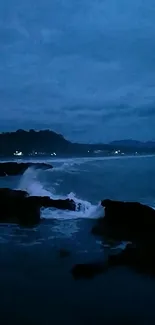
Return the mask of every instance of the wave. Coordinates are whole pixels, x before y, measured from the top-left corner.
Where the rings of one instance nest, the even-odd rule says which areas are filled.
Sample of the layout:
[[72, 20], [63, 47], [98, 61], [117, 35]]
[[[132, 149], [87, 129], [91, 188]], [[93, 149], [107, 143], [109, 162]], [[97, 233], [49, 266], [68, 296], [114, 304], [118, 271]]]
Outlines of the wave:
[[27, 191], [30, 196], [48, 196], [52, 197], [50, 192], [44, 188], [44, 187], [38, 179], [38, 175], [40, 171], [41, 170], [36, 170], [35, 168], [31, 167], [29, 168], [28, 168], [22, 176], [19, 183], [18, 189], [24, 190]]
[[[69, 194], [65, 196], [56, 194], [56, 192], [54, 188], [50, 187], [50, 190], [46, 189], [46, 185], [42, 183], [39, 179], [39, 173], [43, 173], [47, 171], [37, 170], [33, 167], [29, 167], [25, 172], [21, 178], [18, 187], [18, 189], [25, 190], [29, 193], [30, 196], [48, 196], [52, 198], [53, 199], [68, 199], [66, 198], [73, 199], [75, 202], [77, 207], [77, 211], [66, 211], [51, 209], [44, 209], [42, 215], [44, 218], [49, 219], [72, 219], [83, 218], [94, 219], [103, 216], [103, 208], [99, 205], [101, 204], [95, 205], [93, 205], [89, 202], [76, 197], [76, 196], [73, 192], [67, 193]], [[58, 170], [57, 167], [52, 169], [54, 170]], [[79, 211], [79, 203], [81, 207]], [[61, 167], [64, 168], [64, 166]]]
[[129, 159], [133, 159], [150, 158], [155, 156], [154, 154], [148, 154], [150, 155], [144, 154], [137, 155], [133, 154], [129, 154], [131, 155], [119, 155], [99, 156], [81, 157], [67, 158], [54, 158], [48, 157], [44, 158], [40, 157], [32, 157], [16, 158], [8, 159], [2, 158], [1, 157], [0, 162], [6, 162], [10, 161], [15, 162], [32, 163], [48, 163], [54, 165], [52, 164], [59, 163], [66, 163], [70, 165], [74, 165], [75, 164], [80, 165], [84, 163], [97, 161], [114, 160], [118, 159], [122, 160]]
[[64, 162], [59, 166], [53, 166], [55, 167], [48, 171], [52, 173], [55, 172], [60, 172], [73, 173], [77, 173], [78, 171], [76, 167], [76, 165], [80, 165], [75, 162], [77, 161], [69, 161], [67, 162], [68, 161]]

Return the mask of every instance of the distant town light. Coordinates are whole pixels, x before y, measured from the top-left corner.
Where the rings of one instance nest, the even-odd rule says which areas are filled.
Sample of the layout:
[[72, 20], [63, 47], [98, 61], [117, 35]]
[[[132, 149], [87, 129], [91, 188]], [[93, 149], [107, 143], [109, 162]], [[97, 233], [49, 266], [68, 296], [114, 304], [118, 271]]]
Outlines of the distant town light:
[[14, 154], [14, 156], [22, 156], [24, 154], [22, 152], [16, 151]]
[[115, 154], [118, 154], [122, 152], [119, 150], [117, 150], [116, 149]]

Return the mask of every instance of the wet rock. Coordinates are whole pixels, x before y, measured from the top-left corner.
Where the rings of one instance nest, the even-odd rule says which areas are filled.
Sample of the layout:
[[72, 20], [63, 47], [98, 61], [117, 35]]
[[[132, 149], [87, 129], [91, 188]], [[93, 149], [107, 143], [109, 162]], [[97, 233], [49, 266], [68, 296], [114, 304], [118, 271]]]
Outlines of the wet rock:
[[107, 269], [119, 266], [124, 266], [132, 269], [137, 272], [155, 277], [155, 210], [148, 206], [137, 202], [126, 202], [107, 200], [105, 200], [100, 203], [105, 209], [104, 217], [97, 220], [91, 232], [96, 235], [102, 236], [103, 240], [107, 239], [112, 239], [115, 241], [130, 241], [131, 243], [127, 245], [125, 249], [118, 252], [118, 253], [109, 255], [107, 263]]
[[31, 196], [30, 198], [29, 196], [29, 201], [32, 201], [36, 203], [36, 205], [37, 205], [44, 208], [55, 208], [63, 210], [68, 210], [75, 211], [76, 209], [76, 205], [74, 201], [69, 199], [60, 199], [56, 200], [49, 197], [47, 197]]
[[98, 219], [92, 230], [93, 234], [101, 236], [107, 235], [112, 238], [120, 240], [136, 240], [142, 238], [145, 236], [149, 236], [150, 232], [152, 235], [155, 231], [155, 210], [150, 207], [137, 202], [126, 202], [107, 200], [105, 200], [100, 203], [104, 207], [105, 213], [104, 218]]
[[110, 255], [108, 259], [108, 268], [120, 266], [123, 266], [131, 268], [135, 271], [139, 273], [151, 276], [155, 276], [155, 243], [147, 242], [147, 243], [129, 244], [128, 244], [124, 250], [123, 250], [118, 254], [114, 255]]
[[71, 272], [74, 278], [75, 279], [77, 280], [82, 278], [89, 279], [94, 278], [95, 276], [100, 274], [104, 272], [105, 270], [106, 265], [104, 263], [100, 262], [92, 263], [80, 264], [76, 264], [72, 269]]
[[35, 225], [39, 223], [40, 221], [40, 208], [38, 205], [34, 204], [34, 202], [29, 200], [29, 197], [22, 196], [20, 192], [21, 197], [14, 194], [12, 197], [3, 197], [3, 200], [0, 199], [0, 222], [3, 223], [16, 223], [22, 225]]
[[155, 227], [155, 210], [148, 206], [137, 202], [126, 202], [107, 200], [105, 200], [101, 202], [101, 204], [105, 210], [105, 219], [108, 219], [109, 222], [122, 225], [122, 224], [126, 225], [127, 224], [131, 227], [137, 228], [137, 230], [141, 229], [145, 229], [150, 227], [153, 226]]
[[15, 190], [8, 188], [0, 188], [0, 203], [3, 199], [7, 199], [8, 200], [9, 198], [16, 199], [16, 198], [18, 199], [28, 197], [28, 193], [26, 191], [20, 190]]
[[8, 162], [3, 162], [5, 163], [0, 163], [0, 177], [10, 176], [14, 176], [23, 174], [29, 167], [32, 167], [40, 169], [49, 169], [53, 168], [50, 164], [42, 163], [26, 163]]
[[59, 200], [54, 200], [49, 197], [29, 196], [27, 192], [19, 190], [14, 190], [7, 188], [0, 188], [0, 222], [7, 223], [11, 222], [12, 223], [16, 223], [24, 225], [34, 225], [40, 223], [40, 210], [43, 206], [43, 208], [53, 208], [70, 210], [74, 211], [76, 209], [76, 205], [74, 201], [69, 199]]

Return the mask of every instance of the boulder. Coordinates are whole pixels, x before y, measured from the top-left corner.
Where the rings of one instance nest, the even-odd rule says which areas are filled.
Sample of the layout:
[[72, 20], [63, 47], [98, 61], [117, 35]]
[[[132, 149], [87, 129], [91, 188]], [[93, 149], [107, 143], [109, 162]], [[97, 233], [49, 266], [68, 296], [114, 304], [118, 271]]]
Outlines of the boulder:
[[122, 250], [117, 253], [110, 254], [107, 260], [99, 262], [81, 264], [77, 264], [72, 268], [71, 273], [75, 280], [82, 279], [80, 278], [90, 279], [111, 269], [118, 267], [124, 267], [129, 268], [138, 273], [144, 275], [148, 276], [155, 277], [155, 244], [152, 239], [152, 241], [135, 244], [131, 243], [127, 244], [126, 248]]
[[0, 163], [0, 177], [10, 176], [14, 176], [23, 174], [27, 168], [32, 167], [40, 169], [49, 169], [53, 168], [52, 165], [43, 163], [35, 163], [29, 162], [31, 163], [26, 163], [8, 162], [3, 162], [5, 163]]
[[20, 190], [15, 190], [8, 188], [0, 188], [0, 203], [3, 200], [7, 199], [8, 200], [10, 198], [15, 198], [13, 199], [17, 198], [18, 199], [28, 197], [28, 193], [26, 191]]
[[80, 278], [90, 279], [104, 272], [105, 270], [106, 265], [102, 262], [96, 262], [92, 263], [87, 263], [77, 264], [74, 266], [73, 267], [71, 271], [72, 275], [73, 276], [75, 280], [82, 279]]
[[69, 199], [59, 200], [54, 200], [49, 197], [29, 196], [27, 192], [19, 190], [14, 190], [7, 188], [0, 188], [0, 222], [7, 223], [16, 223], [24, 225], [34, 225], [40, 223], [40, 208], [53, 208], [70, 210], [75, 211], [76, 205], [74, 201]]
[[137, 225], [139, 228], [139, 224], [142, 227], [150, 226], [151, 225], [155, 226], [155, 210], [148, 206], [137, 202], [125, 202], [119, 201], [105, 200], [101, 202], [101, 204], [105, 210], [105, 218], [109, 220], [109, 222], [120, 223], [120, 224], [124, 223], [128, 223], [128, 225]]
[[125, 202], [119, 201], [105, 200], [100, 203], [104, 208], [105, 213], [103, 218], [98, 219], [95, 225], [91, 231], [96, 235], [104, 236], [106, 235], [109, 237], [120, 240], [135, 240], [148, 235], [151, 233], [155, 232], [155, 210], [150, 207], [137, 202]]
[[40, 219], [40, 207], [32, 202], [29, 201], [28, 193], [26, 191], [14, 190], [13, 190], [6, 188], [2, 189], [1, 187], [0, 192], [0, 222], [3, 223], [16, 223], [24, 225], [33, 225], [39, 223]]
[[119, 266], [124, 266], [130, 268], [139, 273], [151, 276], [155, 276], [155, 243], [151, 242], [143, 242], [145, 243], [140, 243], [136, 245], [131, 243], [127, 245], [125, 249], [120, 252], [119, 254], [110, 255], [108, 259], [107, 266], [109, 268], [111, 268]]
[[63, 210], [69, 210], [74, 211], [76, 210], [76, 206], [75, 202], [71, 199], [60, 199], [56, 200], [46, 196], [45, 197], [35, 196], [31, 196], [28, 198], [30, 202], [31, 201], [35, 202], [35, 204], [41, 207], [46, 208], [55, 208]]

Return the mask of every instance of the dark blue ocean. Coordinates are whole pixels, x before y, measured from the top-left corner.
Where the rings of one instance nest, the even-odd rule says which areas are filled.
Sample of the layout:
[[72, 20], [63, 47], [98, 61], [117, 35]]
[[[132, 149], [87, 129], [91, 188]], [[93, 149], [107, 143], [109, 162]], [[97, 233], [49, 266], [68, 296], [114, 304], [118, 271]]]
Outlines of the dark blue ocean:
[[[82, 204], [81, 211], [74, 212], [51, 210], [42, 211], [42, 216], [46, 219], [38, 226], [31, 229], [21, 228], [15, 225], [0, 225], [0, 318], [2, 324], [31, 324], [35, 325], [48, 324], [154, 324], [155, 320], [154, 302], [155, 298], [155, 281], [143, 275], [139, 275], [125, 268], [112, 269], [105, 273], [90, 280], [81, 280], [77, 281], [72, 278], [71, 269], [75, 263], [102, 260], [107, 251], [117, 247], [109, 247], [91, 234], [91, 229], [97, 217], [103, 215], [103, 211], [99, 204], [102, 199], [109, 198], [114, 199], [139, 201], [155, 207], [155, 156], [135, 156], [133, 157], [107, 157], [51, 159], [46, 158], [46, 162], [51, 163], [54, 168], [46, 171], [30, 168], [21, 177], [8, 177], [0, 179], [0, 186], [27, 190], [30, 195], [48, 195], [55, 198], [70, 197]], [[61, 249], [69, 250], [70, 254], [63, 259], [60, 254]]]

